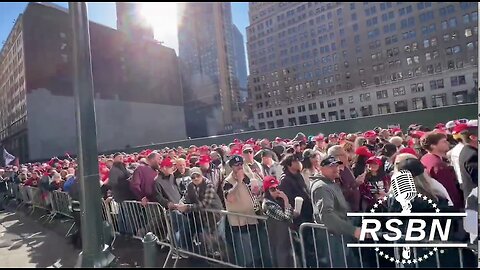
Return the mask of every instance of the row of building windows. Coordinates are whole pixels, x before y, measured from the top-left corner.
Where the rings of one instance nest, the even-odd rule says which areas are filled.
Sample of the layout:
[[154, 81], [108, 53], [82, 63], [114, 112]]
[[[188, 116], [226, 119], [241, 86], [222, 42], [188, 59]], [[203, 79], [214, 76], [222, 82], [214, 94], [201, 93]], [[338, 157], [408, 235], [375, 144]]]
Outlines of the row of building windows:
[[[326, 121], [333, 121], [341, 119], [346, 119], [345, 110], [341, 109], [339, 115], [337, 111], [333, 111], [326, 113], [317, 114], [312, 114], [307, 116], [291, 117], [287, 121], [289, 126], [293, 126], [298, 124], [302, 125], [304, 124], [321, 122]], [[350, 118], [356, 118], [360, 116], [364, 117], [373, 115], [373, 105], [367, 105], [360, 108], [360, 114], [358, 113], [356, 108], [350, 108]], [[462, 104], [473, 101], [468, 95], [468, 91], [466, 90], [452, 93], [454, 104]], [[431, 96], [432, 107], [438, 107], [447, 106], [447, 94], [440, 94]], [[278, 128], [286, 126], [283, 119], [279, 119], [275, 121], [259, 122], [259, 129], [272, 128]], [[412, 99], [412, 110], [427, 109], [427, 97], [417, 97]], [[408, 100], [395, 101], [393, 108], [395, 112], [409, 111]], [[392, 113], [391, 104], [388, 103], [377, 104], [378, 114], [385, 114]], [[263, 115], [258, 119], [263, 119]]]

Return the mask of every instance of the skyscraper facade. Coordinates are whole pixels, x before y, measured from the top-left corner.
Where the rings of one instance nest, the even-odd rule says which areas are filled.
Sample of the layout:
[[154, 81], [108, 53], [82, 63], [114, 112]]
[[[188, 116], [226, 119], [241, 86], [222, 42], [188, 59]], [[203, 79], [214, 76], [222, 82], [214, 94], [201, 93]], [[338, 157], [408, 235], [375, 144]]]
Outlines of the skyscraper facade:
[[249, 60], [249, 93], [253, 105], [255, 128], [262, 129], [354, 118], [472, 102], [477, 102], [476, 94], [478, 86], [478, 3], [454, 2], [350, 2], [294, 2], [256, 3], [251, 2], [249, 6], [250, 25], [247, 29], [247, 48]]
[[240, 109], [239, 83], [236, 72], [232, 26], [231, 4], [227, 3], [178, 3], [179, 17], [178, 37], [179, 41], [179, 55], [183, 80], [184, 98], [187, 132], [190, 137], [198, 137], [214, 135], [230, 132], [234, 130], [245, 120]]
[[[20, 162], [47, 159], [53, 156], [62, 156], [67, 152], [73, 154], [77, 151], [73, 85], [73, 67], [72, 34], [69, 16], [65, 9], [46, 4], [31, 2], [18, 18], [0, 53], [0, 143], [11, 153], [20, 158]], [[97, 128], [98, 151], [120, 150], [131, 147], [186, 138], [182, 91], [177, 57], [173, 49], [165, 47], [153, 40], [138, 39], [133, 42], [125, 33], [90, 21], [90, 39]]]
[[234, 51], [235, 59], [236, 75], [238, 79], [239, 83], [241, 100], [245, 101], [248, 95], [247, 88], [247, 69], [245, 49], [243, 36], [237, 26], [233, 25], [233, 35]]

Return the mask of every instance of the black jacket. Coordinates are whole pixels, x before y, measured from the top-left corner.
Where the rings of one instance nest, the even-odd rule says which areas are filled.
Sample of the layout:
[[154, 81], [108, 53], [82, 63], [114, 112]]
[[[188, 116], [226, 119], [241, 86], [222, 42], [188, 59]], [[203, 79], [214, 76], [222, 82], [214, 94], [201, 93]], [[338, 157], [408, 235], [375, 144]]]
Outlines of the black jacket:
[[130, 189], [129, 184], [129, 180], [131, 175], [126, 169], [124, 164], [120, 162], [115, 162], [110, 171], [108, 184], [110, 187], [114, 198], [117, 202], [121, 202], [125, 200], [135, 200], [135, 197]]
[[302, 205], [300, 216], [294, 218], [293, 221], [294, 225], [294, 229], [298, 229], [301, 224], [305, 222], [313, 222], [313, 210], [312, 201], [304, 180], [300, 173], [294, 175], [287, 170], [285, 170], [281, 177], [281, 183], [278, 188], [286, 194], [291, 205], [294, 206], [296, 197], [302, 197], [304, 201]]
[[478, 186], [478, 156], [477, 149], [469, 145], [465, 145], [460, 153], [458, 160], [460, 164], [460, 172], [462, 175], [463, 184], [462, 182], [463, 197], [466, 199], [472, 190], [473, 189]]

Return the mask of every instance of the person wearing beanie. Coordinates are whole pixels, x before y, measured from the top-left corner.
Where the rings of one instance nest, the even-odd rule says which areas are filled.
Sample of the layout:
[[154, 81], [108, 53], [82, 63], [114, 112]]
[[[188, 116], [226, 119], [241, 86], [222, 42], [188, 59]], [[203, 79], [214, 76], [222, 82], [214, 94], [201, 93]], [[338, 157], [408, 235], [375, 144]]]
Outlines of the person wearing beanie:
[[262, 205], [263, 212], [267, 218], [267, 228], [270, 239], [270, 245], [272, 249], [273, 265], [274, 268], [286, 267], [291, 268], [295, 267], [295, 255], [290, 238], [290, 233], [289, 228], [293, 221], [293, 211], [292, 202], [289, 201], [287, 195], [278, 188], [279, 182], [277, 178], [273, 176], [266, 176], [263, 180], [263, 187], [264, 197]]

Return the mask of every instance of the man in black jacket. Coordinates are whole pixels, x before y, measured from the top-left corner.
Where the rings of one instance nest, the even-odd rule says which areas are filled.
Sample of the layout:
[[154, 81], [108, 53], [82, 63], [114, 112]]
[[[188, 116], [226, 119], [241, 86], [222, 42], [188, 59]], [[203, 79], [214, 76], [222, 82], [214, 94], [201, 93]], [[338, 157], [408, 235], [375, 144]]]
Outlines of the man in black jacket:
[[[281, 182], [278, 188], [285, 193], [290, 202], [295, 202], [295, 198], [300, 197], [304, 199], [300, 213], [294, 213], [293, 223], [292, 227], [293, 231], [298, 232], [301, 224], [307, 222], [313, 223], [313, 209], [310, 195], [304, 180], [301, 174], [302, 164], [299, 156], [295, 154], [287, 154], [280, 164], [283, 166], [283, 173], [281, 177]], [[304, 231], [303, 237], [307, 262], [307, 267], [315, 267], [316, 263], [315, 261], [314, 240], [312, 230], [308, 229]], [[295, 249], [298, 254], [302, 254], [297, 240]]]
[[133, 221], [129, 221], [131, 217], [128, 215], [128, 211], [125, 206], [122, 202], [126, 200], [135, 200], [135, 197], [130, 188], [129, 182], [131, 175], [127, 170], [123, 161], [124, 156], [120, 153], [115, 153], [112, 167], [109, 172], [109, 185], [113, 194], [113, 199], [119, 203], [119, 228], [121, 231], [121, 233], [133, 233], [129, 227], [129, 224], [132, 224]]

